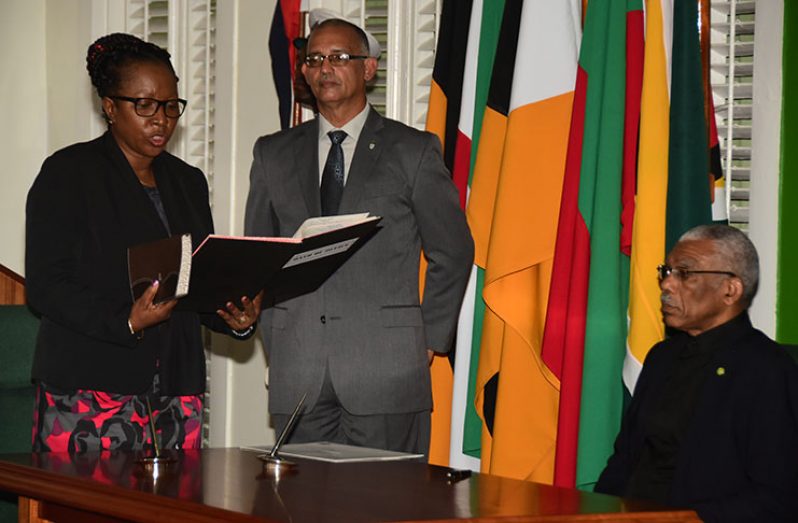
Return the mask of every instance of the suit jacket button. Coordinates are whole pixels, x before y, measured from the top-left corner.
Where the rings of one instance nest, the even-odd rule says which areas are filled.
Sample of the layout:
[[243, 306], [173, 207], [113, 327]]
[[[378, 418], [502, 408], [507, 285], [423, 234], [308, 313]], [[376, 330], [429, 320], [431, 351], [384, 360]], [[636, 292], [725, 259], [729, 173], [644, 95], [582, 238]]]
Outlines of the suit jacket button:
[[326, 324], [326, 316], [324, 315], [323, 314], [320, 318], [320, 320], [322, 324]]

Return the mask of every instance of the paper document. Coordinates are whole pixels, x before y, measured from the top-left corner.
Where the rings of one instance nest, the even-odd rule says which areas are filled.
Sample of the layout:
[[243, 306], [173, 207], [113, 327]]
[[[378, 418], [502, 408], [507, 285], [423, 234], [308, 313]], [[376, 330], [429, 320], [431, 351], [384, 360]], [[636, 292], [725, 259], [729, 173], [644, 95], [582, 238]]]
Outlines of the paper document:
[[[336, 463], [409, 460], [424, 458], [423, 454], [415, 454], [363, 447], [327, 442], [315, 442], [311, 443], [284, 444], [279, 451], [279, 456], [301, 458]], [[251, 450], [261, 452], [269, 452], [272, 447], [264, 446], [256, 446], [252, 447], [241, 447], [245, 450]]]

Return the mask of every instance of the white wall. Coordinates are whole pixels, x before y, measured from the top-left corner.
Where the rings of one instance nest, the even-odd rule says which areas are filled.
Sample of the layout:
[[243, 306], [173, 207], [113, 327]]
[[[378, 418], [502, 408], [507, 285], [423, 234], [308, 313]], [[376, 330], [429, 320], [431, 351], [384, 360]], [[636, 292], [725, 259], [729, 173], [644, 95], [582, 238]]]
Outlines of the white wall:
[[0, 235], [3, 247], [0, 251], [0, 263], [21, 274], [24, 272], [24, 216], [25, 196], [48, 150], [47, 114], [46, 25], [44, 0], [15, 0], [4, 4], [3, 15], [0, 20], [0, 99], [11, 102], [4, 105], [3, 124], [0, 128], [0, 157], [2, 161], [1, 172], [3, 189], [0, 193]]
[[777, 273], [779, 198], [782, 77], [781, 73], [783, 29], [783, 3], [779, 1], [756, 2], [755, 54], [754, 97], [752, 124], [752, 147], [749, 234], [758, 251], [760, 258], [760, 287], [750, 311], [751, 323], [774, 339], [776, 331], [776, 302], [778, 286]]
[[759, 253], [760, 276], [758, 292], [750, 311], [752, 324], [772, 338], [776, 338], [776, 301], [778, 286], [778, 254], [779, 188], [781, 148], [781, 50], [784, 31], [784, 4], [775, 2], [756, 2], [756, 27], [754, 33], [754, 60], [756, 67], [754, 74], [754, 94], [752, 138], [751, 143], [751, 182], [749, 234]]
[[47, 0], [45, 17], [46, 23], [46, 40], [47, 102], [48, 154], [78, 141], [90, 140], [98, 135], [105, 126], [99, 114], [99, 99], [92, 87], [86, 67], [85, 57], [88, 46], [95, 40], [91, 26], [91, 12], [92, 4], [90, 0], [63, 2]]
[[92, 121], [98, 118], [94, 110], [95, 100], [85, 67], [85, 52], [90, 41], [91, 0], [64, 2], [49, 0], [8, 0], [3, 3], [4, 13], [0, 20], [0, 94], [0, 99], [12, 101], [4, 107], [4, 124], [0, 130], [0, 158], [4, 158], [1, 175], [4, 190], [0, 194], [0, 235], [3, 245], [0, 255], [0, 263], [24, 275], [24, 224], [26, 195], [44, 159], [53, 152], [71, 143], [89, 139], [93, 136]]

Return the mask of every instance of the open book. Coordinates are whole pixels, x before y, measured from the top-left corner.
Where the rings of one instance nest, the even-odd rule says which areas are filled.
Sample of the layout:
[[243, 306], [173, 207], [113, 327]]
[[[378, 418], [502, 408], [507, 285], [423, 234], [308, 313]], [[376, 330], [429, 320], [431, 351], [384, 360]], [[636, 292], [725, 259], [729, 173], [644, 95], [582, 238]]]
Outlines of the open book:
[[242, 296], [252, 297], [264, 289], [263, 307], [314, 291], [344, 263], [364, 243], [377, 231], [381, 217], [359, 214], [311, 218], [305, 221], [292, 238], [240, 237], [209, 235], [193, 253], [188, 295], [181, 300], [177, 308], [205, 312], [214, 312], [228, 301], [238, 302]]

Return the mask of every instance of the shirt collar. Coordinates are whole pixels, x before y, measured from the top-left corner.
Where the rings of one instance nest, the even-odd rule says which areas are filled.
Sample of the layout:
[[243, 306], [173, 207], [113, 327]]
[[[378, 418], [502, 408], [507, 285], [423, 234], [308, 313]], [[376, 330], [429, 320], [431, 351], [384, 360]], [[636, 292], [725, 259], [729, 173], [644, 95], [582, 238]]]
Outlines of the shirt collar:
[[345, 131], [348, 135], [346, 140], [352, 139], [356, 143], [367, 119], [371, 106], [367, 103], [362, 111], [343, 126], [339, 128], [334, 127], [320, 112], [317, 116], [319, 120], [319, 141], [325, 141], [329, 143], [329, 139], [327, 135], [330, 131], [339, 129]]
[[747, 311], [744, 311], [737, 316], [727, 322], [702, 333], [696, 336], [691, 336], [684, 332], [678, 331], [678, 335], [689, 350], [683, 353], [684, 358], [696, 353], [714, 352], [718, 349], [734, 344], [735, 341], [740, 339], [747, 332], [753, 328], [749, 317]]

